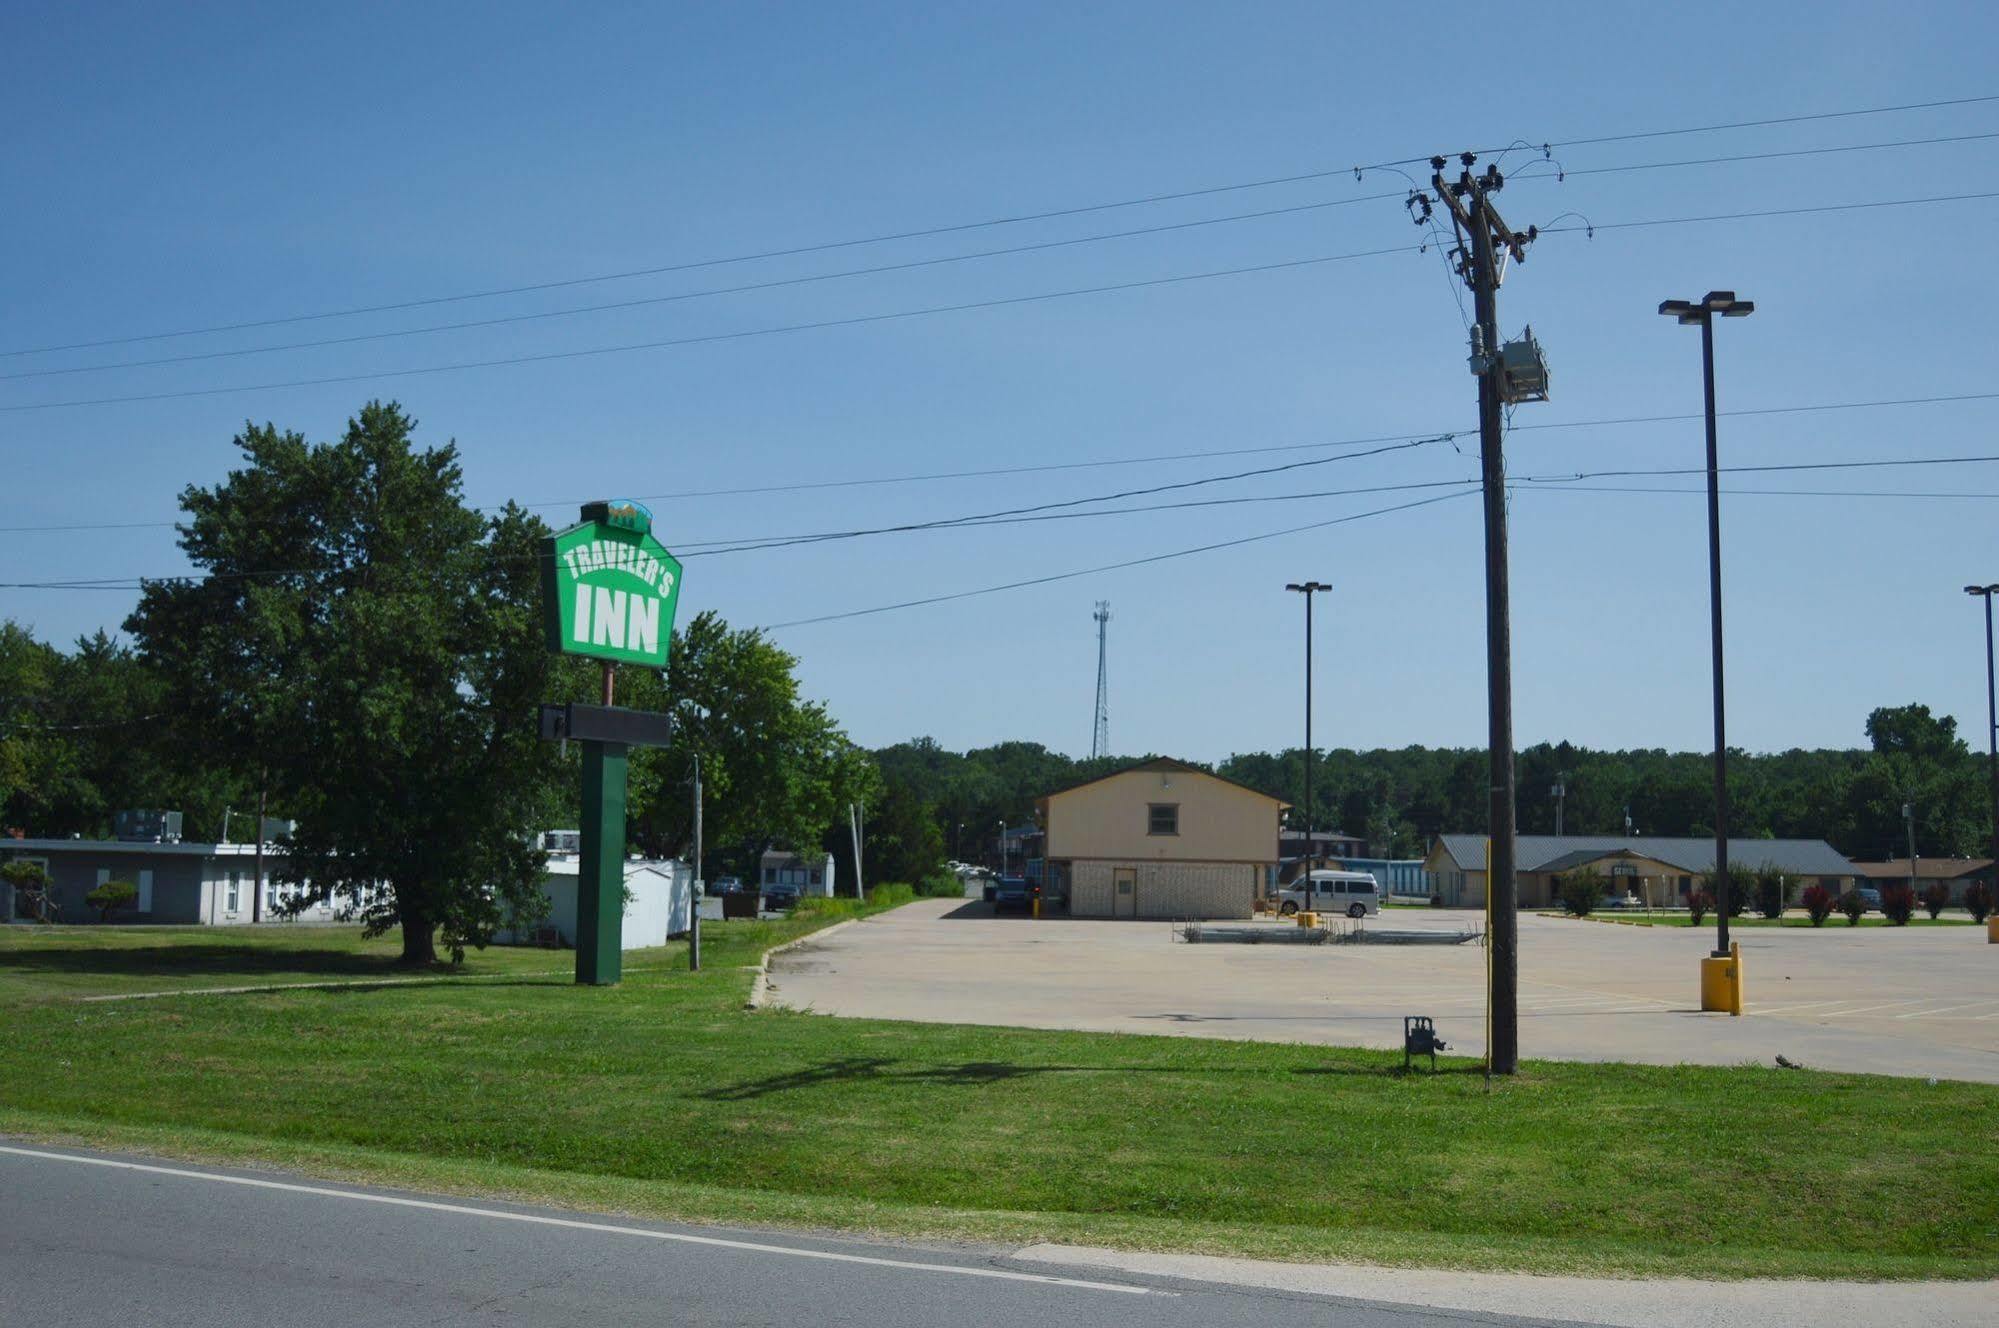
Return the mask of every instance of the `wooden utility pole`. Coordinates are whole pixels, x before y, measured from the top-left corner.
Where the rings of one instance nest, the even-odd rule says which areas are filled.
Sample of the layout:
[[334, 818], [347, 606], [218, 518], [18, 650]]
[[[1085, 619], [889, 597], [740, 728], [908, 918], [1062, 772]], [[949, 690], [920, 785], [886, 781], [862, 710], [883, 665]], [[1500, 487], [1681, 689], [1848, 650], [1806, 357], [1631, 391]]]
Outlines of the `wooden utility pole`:
[[[1516, 797], [1512, 721], [1507, 519], [1503, 449], [1505, 389], [1496, 299], [1507, 257], [1519, 262], [1536, 232], [1513, 233], [1496, 211], [1491, 196], [1504, 186], [1496, 166], [1474, 178], [1475, 154], [1464, 153], [1457, 181], [1444, 179], [1445, 157], [1432, 158], [1432, 186], [1437, 204], [1449, 214], [1457, 239], [1457, 272], [1474, 294], [1471, 366], [1478, 380], [1485, 544], [1490, 781], [1486, 886], [1490, 908], [1487, 942], [1490, 949], [1488, 1069], [1495, 1074], [1514, 1074], [1518, 1063], [1518, 899], [1516, 865]], [[1429, 198], [1419, 192], [1410, 201], [1420, 224], [1432, 216]]]

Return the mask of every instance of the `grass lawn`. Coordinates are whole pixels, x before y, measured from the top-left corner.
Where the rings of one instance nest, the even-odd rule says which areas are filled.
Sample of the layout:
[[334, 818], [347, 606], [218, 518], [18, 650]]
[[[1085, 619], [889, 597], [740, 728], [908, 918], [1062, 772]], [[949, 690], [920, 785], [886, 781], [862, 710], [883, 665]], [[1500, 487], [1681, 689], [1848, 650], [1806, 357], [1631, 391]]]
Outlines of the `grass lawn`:
[[339, 1177], [603, 1208], [649, 1216], [1002, 1241], [1058, 1240], [1268, 1256], [1548, 1271], [1717, 1276], [1990, 1277], [1999, 1271], [1990, 1233], [1999, 1216], [1999, 1087], [1776, 1070], [1532, 1063], [1491, 1090], [1465, 1062], [1403, 1077], [1399, 1057], [1363, 1050], [849, 1020], [743, 1008], [756, 955], [816, 921], [709, 925], [701, 974], [687, 972], [683, 948], [634, 955], [623, 986], [596, 990], [533, 974], [565, 966], [567, 954], [488, 951], [460, 980], [83, 1004], [82, 991], [385, 974], [388, 948], [322, 929], [225, 936], [129, 930], [0, 933], [0, 1131], [203, 1158], [264, 1162]]

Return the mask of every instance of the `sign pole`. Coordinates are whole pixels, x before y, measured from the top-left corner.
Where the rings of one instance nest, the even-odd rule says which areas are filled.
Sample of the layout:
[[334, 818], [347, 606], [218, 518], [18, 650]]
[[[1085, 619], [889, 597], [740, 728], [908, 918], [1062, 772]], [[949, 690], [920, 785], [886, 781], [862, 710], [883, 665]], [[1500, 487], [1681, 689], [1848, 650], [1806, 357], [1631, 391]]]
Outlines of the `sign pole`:
[[624, 850], [626, 809], [627, 747], [621, 743], [587, 740], [583, 744], [582, 827], [578, 885], [576, 981], [582, 984], [611, 986], [621, 979]]
[[616, 669], [620, 661], [664, 671], [669, 656], [682, 565], [652, 536], [650, 510], [632, 500], [612, 499], [583, 505], [580, 524], [541, 542], [544, 626], [550, 650], [597, 659], [601, 666], [601, 706], [544, 705], [538, 721], [543, 738], [582, 742], [581, 837], [576, 906], [576, 982], [590, 985], [613, 985], [621, 979], [628, 757], [630, 746], [664, 746], [671, 732], [668, 716], [614, 708]]

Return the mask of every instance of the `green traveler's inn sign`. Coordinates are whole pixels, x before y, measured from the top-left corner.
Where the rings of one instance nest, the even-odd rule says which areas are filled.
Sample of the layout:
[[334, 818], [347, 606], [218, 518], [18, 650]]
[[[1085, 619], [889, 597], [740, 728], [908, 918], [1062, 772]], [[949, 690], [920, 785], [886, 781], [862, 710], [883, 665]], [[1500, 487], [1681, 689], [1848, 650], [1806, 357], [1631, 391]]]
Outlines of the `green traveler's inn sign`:
[[650, 668], [664, 668], [668, 661], [682, 567], [651, 534], [651, 512], [643, 505], [625, 499], [585, 504], [582, 523], [542, 541], [543, 605], [550, 650]]

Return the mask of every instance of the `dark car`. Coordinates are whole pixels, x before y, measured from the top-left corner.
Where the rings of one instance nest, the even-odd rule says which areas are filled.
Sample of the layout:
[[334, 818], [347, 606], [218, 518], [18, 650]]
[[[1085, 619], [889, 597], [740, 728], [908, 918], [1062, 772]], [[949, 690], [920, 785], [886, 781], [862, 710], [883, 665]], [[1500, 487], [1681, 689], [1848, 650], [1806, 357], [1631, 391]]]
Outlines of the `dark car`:
[[1024, 876], [1003, 876], [998, 878], [992, 898], [996, 910], [1010, 908], [1028, 909], [1034, 895], [1029, 882]]
[[797, 903], [800, 896], [799, 888], [796, 884], [786, 883], [778, 883], [764, 887], [762, 897], [764, 908], [773, 911], [782, 911], [792, 909]]

